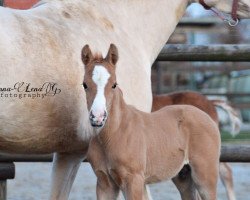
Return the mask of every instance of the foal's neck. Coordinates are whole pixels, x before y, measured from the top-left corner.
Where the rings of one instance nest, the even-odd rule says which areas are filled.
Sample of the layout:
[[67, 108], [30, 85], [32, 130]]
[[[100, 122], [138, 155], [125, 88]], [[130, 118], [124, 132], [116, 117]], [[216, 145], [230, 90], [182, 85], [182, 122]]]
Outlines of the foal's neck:
[[118, 131], [116, 131], [120, 128], [123, 118], [124, 120], [128, 109], [128, 107], [123, 98], [122, 91], [117, 87], [115, 93], [114, 91], [114, 96], [111, 103], [111, 107], [109, 108], [107, 121], [106, 121], [105, 125], [101, 131], [99, 135], [99, 137], [105, 145], [111, 138], [112, 138], [115, 133], [116, 135]]

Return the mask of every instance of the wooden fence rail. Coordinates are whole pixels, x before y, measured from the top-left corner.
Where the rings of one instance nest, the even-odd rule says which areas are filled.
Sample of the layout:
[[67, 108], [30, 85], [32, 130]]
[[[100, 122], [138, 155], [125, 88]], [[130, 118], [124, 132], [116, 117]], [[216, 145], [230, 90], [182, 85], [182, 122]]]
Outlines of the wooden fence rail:
[[[222, 145], [221, 153], [221, 157], [220, 160], [224, 162], [250, 162], [250, 145]], [[4, 154], [0, 154], [0, 162], [51, 162], [52, 160], [52, 156], [51, 154], [43, 155], [26, 155]]]
[[221, 61], [226, 62], [250, 62], [250, 45], [199, 45], [171, 44], [167, 44], [162, 50], [157, 59], [157, 61], [206, 61], [213, 62], [217, 61], [217, 62]]
[[250, 145], [222, 145], [220, 161], [223, 162], [250, 162]]
[[207, 17], [201, 18], [197, 18], [183, 17], [179, 23], [178, 24], [179, 27], [190, 27], [194, 28], [195, 27], [199, 27], [199, 29], [204, 28], [210, 28], [211, 26], [220, 25], [226, 24], [221, 20], [219, 18], [209, 17], [205, 16]]

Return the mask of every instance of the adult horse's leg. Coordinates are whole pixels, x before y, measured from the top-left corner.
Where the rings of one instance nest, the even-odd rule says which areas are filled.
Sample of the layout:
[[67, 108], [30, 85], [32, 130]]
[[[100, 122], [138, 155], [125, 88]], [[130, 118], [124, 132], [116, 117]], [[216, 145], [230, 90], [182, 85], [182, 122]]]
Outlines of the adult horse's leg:
[[189, 165], [185, 165], [182, 169], [177, 176], [172, 179], [173, 182], [179, 191], [181, 196], [181, 199], [184, 200], [196, 200], [200, 199], [199, 195], [195, 187], [195, 185], [191, 176], [191, 169]]
[[144, 194], [145, 200], [153, 200], [152, 196], [151, 195], [150, 189], [148, 185], [145, 185], [144, 188]]
[[219, 173], [220, 175], [221, 180], [226, 189], [227, 193], [228, 200], [234, 200], [236, 199], [233, 187], [233, 180], [231, 167], [226, 163], [220, 163]]
[[69, 196], [71, 188], [77, 172], [81, 163], [85, 157], [84, 151], [83, 153], [70, 154], [68, 153], [56, 153], [55, 152], [53, 161], [52, 178], [52, 183], [51, 187], [50, 200], [67, 200]]

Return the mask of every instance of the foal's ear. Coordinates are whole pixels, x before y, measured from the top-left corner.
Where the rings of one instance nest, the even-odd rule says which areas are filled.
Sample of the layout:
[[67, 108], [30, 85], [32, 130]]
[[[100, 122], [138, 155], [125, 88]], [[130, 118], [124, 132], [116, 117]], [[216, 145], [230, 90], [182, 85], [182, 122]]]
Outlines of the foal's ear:
[[114, 65], [117, 63], [119, 55], [118, 57], [118, 51], [117, 47], [113, 44], [110, 44], [110, 46], [109, 50], [105, 59], [110, 63]]
[[85, 45], [82, 50], [81, 56], [82, 58], [82, 62], [86, 65], [88, 65], [91, 61], [93, 58], [92, 52], [91, 51], [89, 47], [89, 45]]

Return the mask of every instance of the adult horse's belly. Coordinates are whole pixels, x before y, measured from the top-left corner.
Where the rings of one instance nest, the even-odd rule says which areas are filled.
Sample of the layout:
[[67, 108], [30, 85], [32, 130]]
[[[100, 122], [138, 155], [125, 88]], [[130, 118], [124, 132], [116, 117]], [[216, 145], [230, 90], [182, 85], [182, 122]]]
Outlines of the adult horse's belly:
[[[79, 93], [78, 89], [73, 87], [70, 91], [63, 83], [58, 82], [54, 87], [61, 90], [61, 92], [54, 95], [41, 97], [46, 93], [45, 91], [31, 92], [23, 91], [19, 92], [16, 90], [0, 92], [0, 96], [2, 95], [0, 102], [0, 151], [24, 153], [41, 153], [64, 152], [84, 150], [87, 146], [85, 142], [88, 139], [87, 132], [89, 126], [87, 121], [88, 117], [83, 115], [87, 113], [84, 107], [84, 97]], [[28, 80], [33, 85], [41, 85], [44, 80], [36, 81]], [[9, 82], [13, 81], [15, 85], [16, 79], [11, 79], [7, 82], [1, 82], [1, 85], [6, 84], [15, 87]]]
[[[34, 138], [34, 134], [33, 136], [31, 131], [30, 133], [31, 137], [29, 138], [21, 138], [0, 136], [0, 152], [8, 153], [29, 154], [47, 154], [55, 152], [79, 152], [86, 153], [88, 147], [88, 143], [85, 141], [77, 139], [75, 134], [68, 134], [67, 132], [67, 137], [62, 137], [61, 132], [52, 135], [50, 131], [51, 136], [43, 135], [47, 138], [37, 136], [39, 137]], [[61, 140], [57, 139], [59, 138], [61, 137], [63, 138]]]

